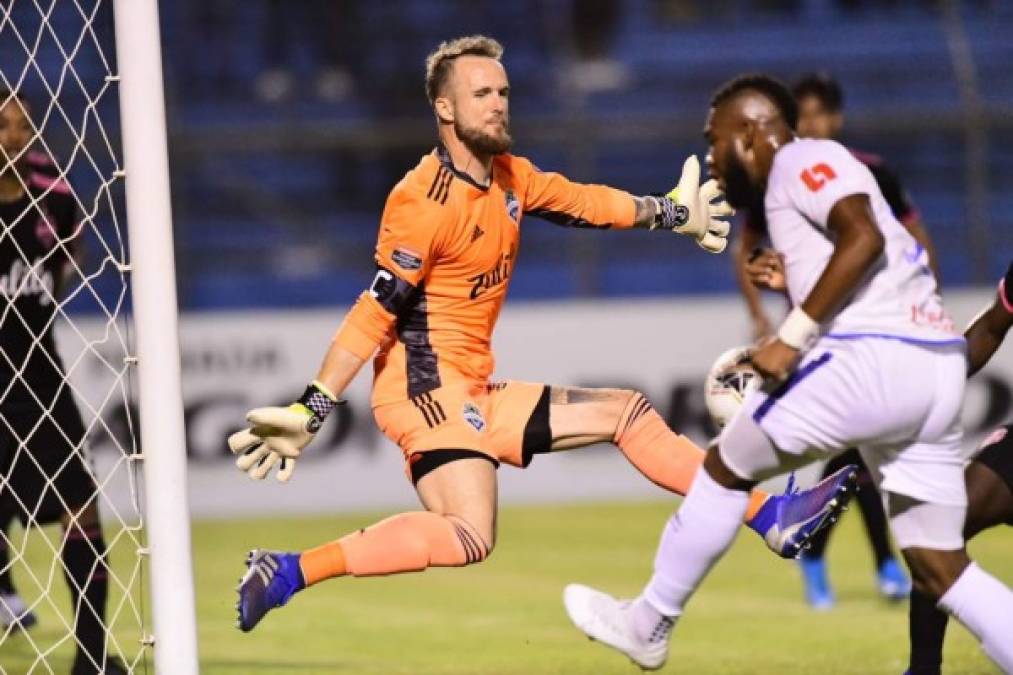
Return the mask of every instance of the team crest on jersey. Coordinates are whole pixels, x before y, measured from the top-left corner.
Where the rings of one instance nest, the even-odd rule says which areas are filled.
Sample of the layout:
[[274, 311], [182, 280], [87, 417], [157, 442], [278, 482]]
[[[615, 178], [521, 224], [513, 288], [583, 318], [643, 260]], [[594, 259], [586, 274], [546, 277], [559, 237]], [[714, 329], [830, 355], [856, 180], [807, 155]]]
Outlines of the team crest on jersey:
[[505, 193], [505, 197], [506, 209], [509, 216], [512, 219], [516, 222], [519, 222], [520, 210], [520, 204], [512, 190], [507, 190]]
[[486, 423], [478, 407], [472, 403], [469, 402], [464, 404], [462, 413], [465, 421], [473, 427], [479, 432], [483, 432]]

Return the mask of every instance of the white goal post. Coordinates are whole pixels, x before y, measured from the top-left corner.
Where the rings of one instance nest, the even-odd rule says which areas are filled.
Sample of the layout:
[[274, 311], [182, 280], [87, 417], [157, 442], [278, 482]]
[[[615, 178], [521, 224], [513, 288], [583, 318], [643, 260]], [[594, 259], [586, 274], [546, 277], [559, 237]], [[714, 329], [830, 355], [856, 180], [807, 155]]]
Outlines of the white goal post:
[[186, 474], [186, 454], [180, 372], [176, 290], [159, 23], [157, 0], [114, 0], [116, 48], [120, 82], [120, 103], [133, 305], [135, 319], [147, 530], [151, 559], [151, 591], [155, 668], [159, 675], [189, 675], [198, 673], [198, 663], [193, 576]]
[[195, 675], [199, 670], [187, 475], [158, 0], [0, 0], [0, 333], [0, 673], [150, 673], [162, 675]]

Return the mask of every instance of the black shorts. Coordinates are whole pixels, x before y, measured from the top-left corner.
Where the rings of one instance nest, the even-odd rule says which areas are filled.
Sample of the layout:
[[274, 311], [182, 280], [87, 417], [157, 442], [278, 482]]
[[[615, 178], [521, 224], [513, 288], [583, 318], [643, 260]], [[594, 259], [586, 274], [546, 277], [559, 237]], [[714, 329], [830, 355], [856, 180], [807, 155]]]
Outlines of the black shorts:
[[41, 397], [46, 405], [55, 399], [51, 414], [46, 415], [44, 406], [26, 397], [7, 398], [0, 407], [0, 511], [17, 514], [23, 523], [33, 520], [42, 523], [54, 522], [69, 510], [77, 510], [91, 499], [97, 488], [85, 441], [85, 429], [78, 409], [69, 390], [64, 388], [57, 394]]

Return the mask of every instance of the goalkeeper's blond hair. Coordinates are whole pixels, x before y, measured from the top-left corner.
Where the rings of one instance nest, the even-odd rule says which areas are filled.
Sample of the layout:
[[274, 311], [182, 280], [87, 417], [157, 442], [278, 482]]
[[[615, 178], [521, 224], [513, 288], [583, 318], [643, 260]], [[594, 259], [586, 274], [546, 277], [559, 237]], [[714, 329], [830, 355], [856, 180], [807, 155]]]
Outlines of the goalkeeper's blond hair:
[[504, 51], [502, 46], [497, 40], [481, 35], [470, 35], [443, 42], [431, 53], [426, 57], [426, 77], [425, 82], [427, 98], [432, 105], [449, 79], [454, 60], [461, 56], [470, 55], [486, 57], [499, 61]]

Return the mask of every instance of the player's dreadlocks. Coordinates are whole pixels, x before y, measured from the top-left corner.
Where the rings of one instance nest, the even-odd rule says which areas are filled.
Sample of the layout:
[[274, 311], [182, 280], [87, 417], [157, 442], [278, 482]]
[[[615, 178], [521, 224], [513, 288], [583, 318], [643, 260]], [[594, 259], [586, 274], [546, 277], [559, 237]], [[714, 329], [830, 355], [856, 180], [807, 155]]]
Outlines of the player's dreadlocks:
[[796, 129], [798, 120], [798, 106], [790, 90], [780, 81], [770, 76], [763, 74], [745, 74], [737, 77], [721, 86], [713, 96], [711, 102], [711, 107], [715, 107], [744, 91], [755, 91], [768, 98], [775, 106], [784, 120], [793, 131]]
[[481, 35], [473, 35], [442, 42], [426, 59], [426, 76], [425, 83], [427, 96], [431, 105], [439, 95], [449, 76], [453, 61], [463, 55], [475, 55], [500, 60], [503, 53], [503, 46], [494, 39]]

